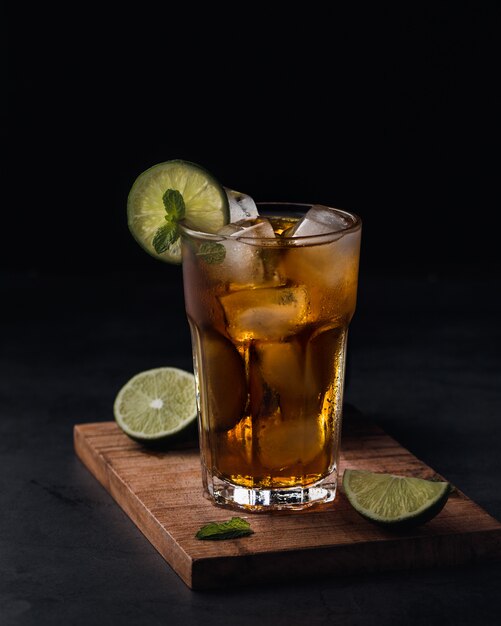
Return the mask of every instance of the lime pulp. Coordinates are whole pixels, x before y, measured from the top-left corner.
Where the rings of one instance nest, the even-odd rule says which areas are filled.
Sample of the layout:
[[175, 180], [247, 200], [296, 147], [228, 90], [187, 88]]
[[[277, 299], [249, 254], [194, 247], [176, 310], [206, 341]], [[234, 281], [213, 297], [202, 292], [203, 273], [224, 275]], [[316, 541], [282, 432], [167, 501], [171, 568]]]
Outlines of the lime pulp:
[[193, 374], [176, 368], [168, 367], [162, 367], [141, 372], [130, 379], [119, 391], [114, 402], [114, 416], [119, 427], [128, 435], [135, 440], [147, 442], [163, 440], [182, 430], [194, 421], [197, 415], [195, 381]]
[[358, 513], [367, 519], [380, 524], [394, 526], [416, 525], [426, 522], [439, 513], [447, 501], [451, 488], [449, 483], [445, 482], [426, 480], [418, 478], [392, 475], [359, 470], [346, 469], [343, 476], [343, 490], [348, 500]]
[[158, 229], [165, 224], [166, 212], [162, 197], [169, 188], [181, 192], [185, 207], [185, 221], [188, 226], [196, 230], [214, 233], [230, 221], [228, 198], [224, 189], [211, 174], [197, 164], [181, 160], [170, 160], [151, 167], [138, 176], [129, 193], [127, 204], [128, 226], [136, 241], [153, 257], [171, 263], [181, 263], [181, 250], [180, 237], [176, 238], [165, 252], [157, 253], [152, 242]]

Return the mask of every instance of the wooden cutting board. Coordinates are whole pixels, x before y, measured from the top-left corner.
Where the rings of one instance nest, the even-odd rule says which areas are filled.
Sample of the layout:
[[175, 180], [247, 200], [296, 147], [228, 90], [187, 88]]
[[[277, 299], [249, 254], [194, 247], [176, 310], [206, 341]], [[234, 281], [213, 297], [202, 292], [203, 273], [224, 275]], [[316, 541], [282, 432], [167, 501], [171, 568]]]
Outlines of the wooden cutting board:
[[[268, 583], [294, 579], [431, 566], [435, 567], [500, 559], [501, 555], [501, 524], [458, 490], [454, 491], [441, 513], [428, 523], [414, 530], [396, 533], [379, 528], [359, 516], [340, 492], [335, 501], [321, 508], [290, 514], [256, 514], [236, 512], [216, 506], [202, 496], [200, 464], [198, 449], [179, 449], [162, 452], [146, 450], [123, 434], [113, 421], [75, 425], [74, 444], [77, 455], [186, 584], [193, 589], [222, 588], [233, 584]], [[427, 478], [439, 476], [378, 427], [355, 414], [345, 413], [341, 457], [341, 475], [345, 467]], [[249, 537], [219, 542], [201, 541], [194, 538], [196, 532], [204, 523], [229, 519], [233, 514], [248, 518], [255, 533]]]

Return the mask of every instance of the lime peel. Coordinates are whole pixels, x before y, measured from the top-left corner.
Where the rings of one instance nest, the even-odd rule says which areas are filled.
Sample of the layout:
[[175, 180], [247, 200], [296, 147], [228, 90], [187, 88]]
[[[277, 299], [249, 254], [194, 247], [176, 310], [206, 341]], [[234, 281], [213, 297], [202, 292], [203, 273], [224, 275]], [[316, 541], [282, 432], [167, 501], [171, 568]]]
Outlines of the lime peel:
[[447, 482], [427, 480], [418, 478], [379, 473], [362, 470], [346, 469], [343, 476], [343, 490], [349, 502], [358, 513], [370, 521], [390, 527], [396, 527], [412, 526], [424, 523], [436, 516], [445, 505], [451, 491], [451, 485]]

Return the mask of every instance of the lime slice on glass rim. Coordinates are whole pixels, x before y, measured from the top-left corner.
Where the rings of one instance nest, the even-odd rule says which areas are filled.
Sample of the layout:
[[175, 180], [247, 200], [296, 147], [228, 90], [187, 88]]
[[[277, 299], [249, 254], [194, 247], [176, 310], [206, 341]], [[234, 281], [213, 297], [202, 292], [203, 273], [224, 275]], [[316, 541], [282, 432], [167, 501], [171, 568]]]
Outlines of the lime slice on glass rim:
[[[216, 233], [220, 228], [229, 222], [230, 217], [228, 197], [224, 189], [211, 174], [197, 164], [182, 160], [170, 160], [153, 166], [139, 175], [130, 190], [127, 203], [128, 226], [136, 241], [153, 257], [171, 263], [181, 263], [181, 243], [177, 223], [183, 217], [187, 225], [196, 230], [212, 233]], [[183, 197], [180, 201], [183, 206], [181, 213], [171, 213], [165, 198], [166, 192]], [[154, 245], [155, 236], [162, 227], [169, 231], [162, 248]]]
[[359, 470], [345, 469], [343, 476], [343, 490], [350, 503], [360, 515], [371, 521], [391, 528], [410, 527], [425, 523], [437, 515], [445, 505], [451, 491], [451, 485], [447, 482], [442, 482]]
[[119, 391], [114, 402], [114, 416], [119, 427], [131, 438], [142, 443], [156, 443], [164, 441], [184, 429], [190, 424], [196, 420], [197, 414], [195, 384], [194, 375], [186, 371], [170, 367], [162, 367], [141, 372], [131, 378]]

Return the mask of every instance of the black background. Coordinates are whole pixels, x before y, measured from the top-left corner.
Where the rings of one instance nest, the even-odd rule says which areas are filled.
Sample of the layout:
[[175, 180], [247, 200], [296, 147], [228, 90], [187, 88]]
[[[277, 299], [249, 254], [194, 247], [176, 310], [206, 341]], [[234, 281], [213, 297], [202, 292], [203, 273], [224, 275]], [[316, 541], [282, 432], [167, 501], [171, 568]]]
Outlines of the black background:
[[307, 201], [325, 203], [358, 213], [364, 221], [362, 272], [384, 268], [392, 272], [464, 272], [472, 268], [492, 269], [498, 258], [493, 229], [496, 136], [495, 12], [490, 6], [462, 7], [434, 2], [433, 6], [405, 10], [385, 7], [356, 9], [350, 16], [330, 8], [305, 10], [240, 7], [240, 13], [212, 8], [187, 9], [177, 14], [138, 7], [111, 17], [84, 14], [44, 14], [19, 23], [10, 31], [8, 109], [3, 121], [7, 161], [6, 200], [1, 252], [4, 266], [66, 273], [122, 268], [171, 273], [140, 250], [127, 232], [125, 212], [127, 194], [136, 176], [150, 165], [176, 157], [201, 163], [225, 185], [247, 192], [257, 200]]
[[499, 27], [494, 3], [463, 4], [435, 2], [429, 5], [349, 5], [352, 9], [284, 4], [153, 6], [144, 3], [106, 13], [87, 4], [35, 10], [22, 4], [19, 19], [0, 21], [3, 30], [1, 144], [3, 160], [0, 229], [0, 620], [4, 624], [238, 624], [466, 624], [499, 624], [500, 564], [354, 575], [201, 594], [190, 592], [75, 456], [72, 441], [73, 424], [112, 420], [113, 401], [120, 387], [137, 372], [158, 366], [192, 367], [190, 336], [183, 303], [181, 269], [152, 259], [135, 243], [126, 226], [126, 197], [136, 176], [151, 165], [175, 157], [199, 162], [224, 184], [263, 200], [319, 202], [354, 211], [364, 219], [358, 308], [351, 324], [345, 399], [496, 518], [501, 520], [499, 444], [500, 439], [501, 296], [497, 231], [499, 151], [496, 45]]

